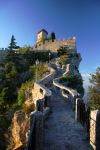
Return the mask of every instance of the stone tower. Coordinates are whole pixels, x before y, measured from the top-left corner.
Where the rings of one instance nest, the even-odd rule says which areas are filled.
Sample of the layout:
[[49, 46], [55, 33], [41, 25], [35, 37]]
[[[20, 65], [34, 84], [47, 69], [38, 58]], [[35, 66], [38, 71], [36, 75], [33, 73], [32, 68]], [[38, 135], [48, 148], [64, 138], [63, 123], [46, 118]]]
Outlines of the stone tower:
[[48, 32], [44, 29], [43, 29], [39, 31], [37, 35], [37, 42], [35, 43], [40, 43], [42, 41], [47, 38], [48, 34]]

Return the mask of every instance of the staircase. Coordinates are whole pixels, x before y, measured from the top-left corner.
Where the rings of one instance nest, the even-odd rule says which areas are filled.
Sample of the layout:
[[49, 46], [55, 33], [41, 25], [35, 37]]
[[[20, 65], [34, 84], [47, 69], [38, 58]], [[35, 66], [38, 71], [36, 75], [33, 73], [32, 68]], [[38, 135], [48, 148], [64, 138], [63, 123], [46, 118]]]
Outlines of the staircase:
[[56, 93], [52, 90], [51, 105], [51, 112], [48, 118], [45, 123], [44, 128], [44, 133], [45, 131], [44, 138], [44, 146], [43, 150], [90, 150], [89, 144], [86, 137], [85, 130], [81, 125], [81, 124], [76, 122], [75, 119], [74, 113], [71, 107], [70, 102], [68, 99], [64, 99], [61, 95]]

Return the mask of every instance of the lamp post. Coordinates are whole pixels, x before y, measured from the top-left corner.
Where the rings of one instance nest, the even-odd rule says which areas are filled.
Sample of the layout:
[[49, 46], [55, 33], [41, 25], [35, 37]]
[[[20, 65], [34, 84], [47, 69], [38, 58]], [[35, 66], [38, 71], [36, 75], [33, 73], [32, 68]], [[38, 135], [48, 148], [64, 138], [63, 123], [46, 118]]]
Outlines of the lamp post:
[[36, 82], [38, 77], [37, 71], [37, 67], [39, 63], [39, 62], [38, 58], [35, 63], [36, 63]]
[[51, 53], [49, 51], [49, 62], [50, 64], [50, 59]]

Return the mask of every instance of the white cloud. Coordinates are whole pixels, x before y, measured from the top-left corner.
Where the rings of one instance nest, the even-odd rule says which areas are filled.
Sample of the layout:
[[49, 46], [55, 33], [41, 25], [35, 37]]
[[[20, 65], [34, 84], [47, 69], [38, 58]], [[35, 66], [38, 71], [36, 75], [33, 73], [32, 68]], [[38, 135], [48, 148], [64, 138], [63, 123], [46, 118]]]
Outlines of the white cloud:
[[86, 103], [87, 103], [88, 99], [88, 88], [90, 84], [89, 80], [91, 77], [92, 76], [88, 73], [81, 73], [83, 80], [83, 86], [85, 90], [84, 97], [83, 98]]
[[89, 86], [90, 84], [89, 79], [91, 78], [90, 74], [86, 73], [83, 73], [81, 74], [83, 79], [84, 88]]

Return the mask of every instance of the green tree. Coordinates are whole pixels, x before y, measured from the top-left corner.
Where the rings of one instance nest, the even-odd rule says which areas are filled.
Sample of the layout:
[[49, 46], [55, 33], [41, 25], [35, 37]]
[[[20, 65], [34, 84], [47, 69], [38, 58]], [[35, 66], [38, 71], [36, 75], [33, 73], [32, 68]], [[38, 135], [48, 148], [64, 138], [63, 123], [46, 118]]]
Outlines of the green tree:
[[22, 106], [23, 102], [24, 104], [25, 98], [25, 91], [21, 89], [18, 91], [18, 105], [21, 106]]
[[19, 48], [19, 46], [17, 46], [15, 41], [17, 40], [15, 39], [14, 35], [12, 35], [11, 40], [11, 41], [8, 48], [11, 50], [13, 50], [17, 48]]
[[89, 86], [89, 97], [91, 109], [100, 109], [100, 67], [98, 67], [96, 71], [96, 73], [92, 74], [91, 75], [91, 79], [90, 80], [91, 86]]
[[67, 86], [73, 89], [77, 90], [77, 92], [81, 94], [82, 97], [84, 94], [83, 82], [82, 78], [80, 74], [78, 75], [67, 74], [68, 75], [64, 75], [66, 76], [62, 77], [60, 81], [63, 83], [63, 82], [67, 84]]
[[0, 105], [5, 104], [7, 103], [11, 93], [10, 92], [8, 87], [4, 87], [6, 88], [3, 88], [0, 94]]
[[55, 39], [56, 39], [55, 34], [56, 33], [52, 32], [50, 37], [51, 37], [53, 43]]

